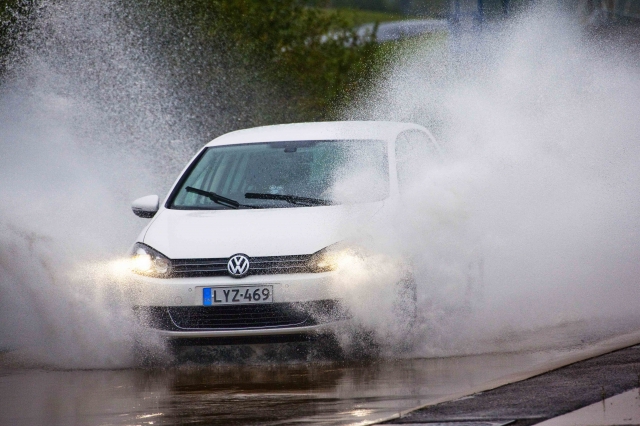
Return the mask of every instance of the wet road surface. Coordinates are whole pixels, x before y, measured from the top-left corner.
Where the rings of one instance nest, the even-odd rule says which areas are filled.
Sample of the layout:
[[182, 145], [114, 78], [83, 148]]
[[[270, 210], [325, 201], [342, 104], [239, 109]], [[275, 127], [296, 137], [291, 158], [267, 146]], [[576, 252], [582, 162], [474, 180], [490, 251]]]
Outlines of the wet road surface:
[[109, 371], [63, 371], [5, 368], [0, 372], [0, 425], [101, 425], [218, 424], [222, 425], [355, 424], [386, 418], [390, 415], [453, 394], [470, 391], [485, 383], [555, 359], [559, 353], [545, 352], [451, 358], [344, 363], [333, 362], [308, 364], [236, 366], [186, 365], [162, 369], [137, 369]]
[[[585, 360], [524, 380], [464, 398], [431, 406], [409, 413], [403, 417], [391, 420], [388, 424], [404, 425], [431, 424], [441, 422], [496, 423], [517, 426], [530, 426], [582, 408], [600, 402], [594, 407], [584, 410], [581, 415], [575, 414], [563, 422], [559, 419], [549, 421], [548, 425], [590, 425], [639, 424], [632, 418], [640, 419], [640, 406], [637, 400], [637, 389], [640, 385], [640, 346], [634, 346]], [[605, 398], [621, 394], [632, 389], [636, 389], [617, 416], [610, 414], [608, 420], [606, 415]]]
[[[489, 389], [502, 389], [508, 384], [529, 379], [545, 372], [640, 343], [640, 327], [634, 331], [568, 348], [535, 352], [529, 351], [443, 358], [337, 362], [296, 360], [287, 352], [284, 358], [241, 359], [241, 351], [235, 347], [222, 358], [220, 350], [209, 348], [189, 348], [164, 368], [136, 368], [116, 370], [60, 370], [18, 366], [16, 352], [0, 353], [0, 425], [301, 425], [361, 425], [388, 420], [394, 422], [416, 408], [448, 401]], [[612, 384], [626, 389], [633, 385], [620, 382]], [[551, 403], [549, 413], [557, 413]], [[545, 393], [544, 386], [538, 386], [541, 394]], [[263, 347], [252, 347], [259, 352]]]

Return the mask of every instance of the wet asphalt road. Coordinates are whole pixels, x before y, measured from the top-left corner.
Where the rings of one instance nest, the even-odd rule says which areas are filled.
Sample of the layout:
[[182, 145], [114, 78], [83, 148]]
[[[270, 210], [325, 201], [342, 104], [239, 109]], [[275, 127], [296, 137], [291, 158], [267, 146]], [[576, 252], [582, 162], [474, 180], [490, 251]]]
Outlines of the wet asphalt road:
[[[640, 343], [640, 320], [636, 319], [623, 326], [605, 326], [596, 334], [595, 325], [578, 323], [573, 326], [546, 329], [522, 339], [519, 352], [441, 358], [356, 361], [329, 361], [321, 356], [313, 358], [299, 346], [268, 345], [184, 348], [164, 367], [111, 370], [60, 370], [24, 364], [19, 351], [0, 353], [0, 425], [295, 425], [362, 425], [385, 421], [411, 423], [467, 417], [488, 419], [507, 418], [528, 425], [588, 403], [601, 395], [603, 385], [607, 397], [637, 385], [640, 368], [640, 348], [614, 352]], [[562, 402], [562, 394], [582, 396]], [[526, 347], [546, 347], [551, 349], [540, 351], [525, 350]], [[573, 390], [565, 385], [575, 382], [584, 385]], [[535, 407], [529, 405], [532, 396], [538, 398]], [[417, 408], [432, 405], [436, 406], [409, 413]], [[544, 377], [567, 379], [550, 381]], [[459, 398], [476, 394], [470, 399]]]
[[461, 399], [434, 405], [415, 411], [397, 419], [391, 420], [386, 424], [431, 424], [439, 422], [500, 423], [508, 423], [513, 426], [529, 426], [570, 412], [632, 389], [640, 388], [640, 344], [575, 363], [534, 377]]
[[555, 352], [476, 356], [455, 358], [362, 362], [355, 363], [341, 362], [241, 365], [201, 365], [190, 363], [159, 369], [68, 371], [17, 368], [5, 366], [0, 369], [0, 425], [148, 425], [185, 424], [231, 425], [354, 424], [387, 418], [391, 415], [450, 395], [471, 392], [483, 384], [556, 359], [561, 354]]

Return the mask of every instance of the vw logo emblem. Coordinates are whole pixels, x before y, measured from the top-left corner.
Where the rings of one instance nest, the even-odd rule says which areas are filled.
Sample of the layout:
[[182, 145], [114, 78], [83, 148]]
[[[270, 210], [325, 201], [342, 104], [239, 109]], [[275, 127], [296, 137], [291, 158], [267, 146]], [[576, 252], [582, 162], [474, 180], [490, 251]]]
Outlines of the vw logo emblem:
[[236, 254], [230, 258], [227, 264], [227, 268], [230, 275], [235, 278], [240, 278], [244, 276], [248, 273], [250, 264], [249, 260], [247, 256], [242, 254]]

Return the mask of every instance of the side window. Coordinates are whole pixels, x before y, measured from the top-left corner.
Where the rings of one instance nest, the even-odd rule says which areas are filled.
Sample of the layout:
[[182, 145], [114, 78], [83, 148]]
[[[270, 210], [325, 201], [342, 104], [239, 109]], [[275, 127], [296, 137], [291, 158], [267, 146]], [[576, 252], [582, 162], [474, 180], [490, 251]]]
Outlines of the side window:
[[398, 175], [398, 179], [400, 191], [403, 192], [419, 175], [422, 169], [427, 166], [428, 162], [438, 155], [436, 150], [428, 136], [424, 132], [417, 130], [410, 130], [404, 132], [399, 135], [396, 141], [396, 163]]

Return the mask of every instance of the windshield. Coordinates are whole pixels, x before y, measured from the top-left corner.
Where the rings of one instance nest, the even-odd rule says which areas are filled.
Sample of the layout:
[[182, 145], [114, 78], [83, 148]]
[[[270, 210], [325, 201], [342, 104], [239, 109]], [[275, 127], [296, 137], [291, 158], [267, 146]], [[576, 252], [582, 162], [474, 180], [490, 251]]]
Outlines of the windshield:
[[389, 190], [386, 142], [378, 140], [339, 140], [335, 141], [294, 141], [244, 144], [208, 147], [185, 173], [170, 198], [169, 208], [182, 209], [273, 208], [314, 206], [377, 201], [387, 197]]

